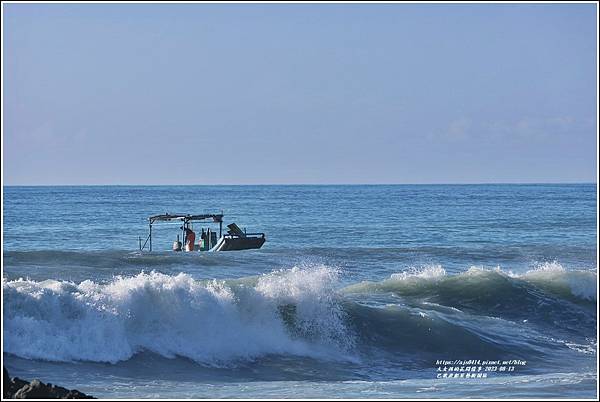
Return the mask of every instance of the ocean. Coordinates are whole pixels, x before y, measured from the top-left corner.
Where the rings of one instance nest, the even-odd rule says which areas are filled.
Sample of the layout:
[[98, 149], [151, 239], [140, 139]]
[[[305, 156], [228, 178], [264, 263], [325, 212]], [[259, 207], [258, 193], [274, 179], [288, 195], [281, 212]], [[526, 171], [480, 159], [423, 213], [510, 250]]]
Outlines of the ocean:
[[[104, 398], [597, 398], [597, 198], [595, 184], [490, 185], [121, 186], [3, 187], [3, 361], [11, 376], [42, 380]], [[153, 252], [139, 251], [139, 241], [148, 235], [148, 216], [165, 213], [221, 213], [226, 224], [234, 222], [249, 232], [265, 232], [267, 241], [262, 249], [219, 253], [175, 253], [169, 250], [179, 231], [177, 224], [153, 227]]]

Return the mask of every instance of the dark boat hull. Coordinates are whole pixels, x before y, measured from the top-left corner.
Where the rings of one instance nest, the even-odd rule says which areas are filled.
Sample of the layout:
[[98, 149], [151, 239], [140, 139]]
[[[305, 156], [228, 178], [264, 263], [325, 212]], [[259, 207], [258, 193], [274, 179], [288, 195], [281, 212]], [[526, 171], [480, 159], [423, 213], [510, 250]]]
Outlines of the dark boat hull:
[[266, 239], [263, 237], [225, 237], [215, 246], [214, 251], [234, 251], [252, 249], [257, 249], [261, 248], [264, 243]]

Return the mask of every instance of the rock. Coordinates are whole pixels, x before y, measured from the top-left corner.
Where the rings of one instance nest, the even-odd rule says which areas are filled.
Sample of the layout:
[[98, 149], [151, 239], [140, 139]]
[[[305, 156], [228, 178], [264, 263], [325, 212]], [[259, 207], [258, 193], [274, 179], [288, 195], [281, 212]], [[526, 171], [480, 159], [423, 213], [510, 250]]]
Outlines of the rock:
[[10, 398], [11, 394], [10, 390], [11, 384], [11, 380], [9, 376], [8, 372], [3, 366], [3, 398]]
[[37, 379], [32, 380], [30, 383], [16, 377], [11, 380], [7, 371], [3, 366], [3, 398], [28, 399], [95, 399], [94, 397], [85, 394], [77, 390], [71, 390], [49, 383], [45, 384]]
[[28, 384], [30, 384], [28, 382], [17, 377], [12, 378], [12, 382], [13, 394], [18, 390]]
[[28, 384], [23, 387], [16, 392], [13, 397], [17, 399], [41, 399], [48, 398], [49, 394], [46, 389], [46, 386], [36, 379], [32, 381]]

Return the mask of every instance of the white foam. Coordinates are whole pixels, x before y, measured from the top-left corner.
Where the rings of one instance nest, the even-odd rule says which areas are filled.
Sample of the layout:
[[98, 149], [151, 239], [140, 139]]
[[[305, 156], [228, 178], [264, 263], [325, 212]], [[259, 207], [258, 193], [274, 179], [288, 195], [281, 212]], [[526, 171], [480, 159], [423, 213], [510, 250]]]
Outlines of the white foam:
[[444, 268], [440, 265], [427, 265], [420, 268], [412, 268], [407, 271], [399, 273], [395, 273], [390, 276], [391, 280], [403, 281], [407, 281], [416, 279], [435, 280], [442, 278], [446, 276], [446, 272]]
[[[351, 339], [332, 291], [338, 277], [334, 269], [322, 267], [281, 271], [261, 277], [255, 287], [246, 285], [230, 286], [222, 281], [200, 282], [185, 274], [170, 276], [155, 272], [139, 274], [133, 277], [118, 277], [106, 285], [86, 280], [79, 284], [55, 281], [38, 282], [27, 280], [3, 281], [4, 305], [4, 351], [26, 358], [60, 361], [83, 360], [114, 363], [126, 359], [143, 350], [149, 350], [167, 357], [182, 356], [210, 365], [228, 365], [240, 360], [250, 360], [269, 354], [287, 354], [327, 358], [338, 357], [345, 339]], [[295, 332], [284, 320], [279, 308], [287, 303], [295, 305]]]
[[286, 271], [278, 271], [262, 276], [257, 283], [256, 290], [265, 298], [269, 300], [276, 300], [280, 303], [291, 304], [295, 306], [295, 316], [294, 325], [303, 337], [325, 339], [328, 343], [335, 344], [343, 348], [354, 345], [354, 339], [348, 332], [344, 323], [345, 315], [337, 299], [335, 287], [337, 286], [339, 271], [325, 266], [322, 265], [303, 269], [296, 267]]
[[552, 262], [545, 262], [538, 265], [533, 269], [528, 271], [524, 274], [520, 275], [513, 275], [522, 279], [544, 285], [558, 286], [562, 286], [569, 290], [574, 296], [589, 300], [596, 300], [597, 296], [597, 273], [589, 270], [567, 270], [559, 263], [554, 261]]

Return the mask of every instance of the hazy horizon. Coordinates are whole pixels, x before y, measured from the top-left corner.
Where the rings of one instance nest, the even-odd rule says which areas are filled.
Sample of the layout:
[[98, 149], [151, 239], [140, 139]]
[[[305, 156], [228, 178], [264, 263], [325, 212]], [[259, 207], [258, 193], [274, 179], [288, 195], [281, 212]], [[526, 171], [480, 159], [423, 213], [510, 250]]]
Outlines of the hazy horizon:
[[210, 184], [193, 184], [165, 183], [143, 184], [136, 183], [122, 184], [111, 184], [107, 183], [89, 184], [13, 184], [3, 185], [3, 187], [110, 187], [114, 186], [135, 187], [156, 187], [205, 186], [209, 187], [224, 186], [451, 186], [455, 185], [457, 186], [500, 185], [597, 185], [597, 182], [574, 182], [472, 182], [458, 183], [454, 182], [440, 183], [358, 183], [232, 183]]
[[233, 185], [570, 184], [597, 183], [597, 4], [3, 4], [3, 183], [10, 186], [69, 185]]

